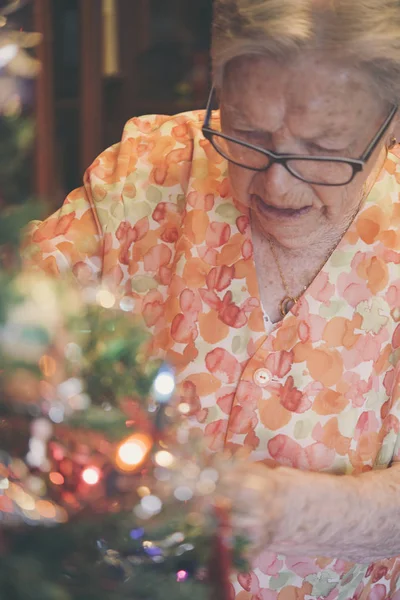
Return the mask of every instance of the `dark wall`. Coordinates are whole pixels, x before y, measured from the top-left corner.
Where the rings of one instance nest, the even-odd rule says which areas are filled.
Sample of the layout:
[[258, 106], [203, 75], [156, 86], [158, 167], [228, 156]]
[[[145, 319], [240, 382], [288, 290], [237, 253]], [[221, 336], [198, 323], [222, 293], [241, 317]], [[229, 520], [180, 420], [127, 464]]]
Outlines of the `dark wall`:
[[[130, 117], [145, 114], [173, 114], [205, 106], [210, 82], [209, 54], [212, 0], [118, 0], [119, 12], [119, 41], [121, 72], [112, 77], [104, 78], [102, 85], [102, 113], [99, 117], [103, 123], [102, 146], [106, 147], [119, 140], [123, 125]], [[82, 128], [80, 116], [80, 71], [82, 59], [80, 55], [81, 34], [79, 18], [80, 3], [87, 0], [53, 0], [54, 64], [54, 78], [57, 148], [59, 153], [58, 170], [61, 187], [66, 191], [80, 184], [82, 173], [78, 149], [81, 143]]]

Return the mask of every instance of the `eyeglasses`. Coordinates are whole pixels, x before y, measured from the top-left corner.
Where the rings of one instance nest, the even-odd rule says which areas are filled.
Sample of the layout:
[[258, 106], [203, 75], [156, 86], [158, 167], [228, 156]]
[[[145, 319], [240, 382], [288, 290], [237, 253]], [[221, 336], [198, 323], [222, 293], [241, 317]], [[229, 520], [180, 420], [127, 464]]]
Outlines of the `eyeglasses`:
[[274, 164], [280, 164], [290, 172], [294, 177], [307, 183], [326, 186], [341, 186], [349, 184], [358, 173], [362, 171], [389, 127], [398, 109], [397, 105], [393, 106], [381, 127], [360, 158], [355, 159], [343, 157], [321, 156], [306, 156], [294, 154], [285, 154], [273, 152], [228, 135], [213, 129], [209, 126], [215, 97], [215, 88], [212, 88], [207, 106], [205, 119], [202, 129], [204, 137], [209, 140], [217, 152], [229, 161], [243, 168], [255, 171], [265, 171]]

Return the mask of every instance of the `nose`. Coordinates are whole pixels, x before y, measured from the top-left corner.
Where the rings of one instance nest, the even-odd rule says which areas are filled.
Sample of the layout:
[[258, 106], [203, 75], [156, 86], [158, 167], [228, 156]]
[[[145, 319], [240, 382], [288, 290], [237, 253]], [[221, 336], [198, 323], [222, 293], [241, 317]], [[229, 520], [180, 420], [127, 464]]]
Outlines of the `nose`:
[[292, 175], [289, 172], [283, 165], [274, 162], [268, 169], [259, 173], [259, 184], [262, 185], [265, 192], [271, 199], [283, 197], [293, 190], [294, 187], [300, 182]]

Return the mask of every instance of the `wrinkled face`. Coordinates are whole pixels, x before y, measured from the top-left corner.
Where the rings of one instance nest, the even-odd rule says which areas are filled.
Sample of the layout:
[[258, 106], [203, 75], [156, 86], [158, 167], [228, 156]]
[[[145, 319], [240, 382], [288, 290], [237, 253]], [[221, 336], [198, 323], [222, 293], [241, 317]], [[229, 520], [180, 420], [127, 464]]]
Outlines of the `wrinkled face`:
[[[306, 56], [287, 65], [279, 64], [270, 58], [253, 56], [237, 59], [227, 66], [220, 97], [222, 130], [227, 134], [279, 153], [359, 158], [382, 124], [391, 108], [377, 96], [370, 78], [365, 72], [312, 56]], [[363, 171], [350, 184], [340, 187], [326, 187], [306, 183], [295, 178], [281, 165], [274, 164], [265, 172], [255, 172], [230, 164], [230, 178], [237, 199], [249, 206], [263, 233], [271, 235], [284, 247], [295, 249], [318, 243], [331, 236], [345, 231], [358, 209], [362, 195], [362, 190], [369, 174], [376, 169], [384, 154], [384, 149], [393, 135], [393, 126], [385, 135], [379, 147]]]

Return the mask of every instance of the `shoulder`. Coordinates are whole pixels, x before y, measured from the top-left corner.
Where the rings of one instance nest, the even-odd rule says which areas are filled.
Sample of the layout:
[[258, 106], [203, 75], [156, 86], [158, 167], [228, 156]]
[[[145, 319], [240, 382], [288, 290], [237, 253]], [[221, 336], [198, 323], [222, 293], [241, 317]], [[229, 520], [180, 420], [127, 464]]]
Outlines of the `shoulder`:
[[[139, 117], [133, 117], [125, 124], [120, 142], [112, 146], [103, 153], [100, 157], [104, 157], [114, 155], [136, 155], [140, 158], [153, 149], [153, 144], [160, 140], [169, 141], [171, 145], [185, 144], [190, 140], [199, 140], [202, 136], [202, 126], [204, 118], [204, 110], [199, 110], [179, 114], [174, 116], [158, 115], [147, 115]], [[91, 167], [91, 171], [98, 165], [96, 160]]]
[[[83, 187], [71, 193], [57, 212], [43, 222], [33, 223], [28, 232], [29, 244], [29, 254], [42, 264], [44, 259], [52, 260], [52, 270], [64, 270], [82, 262], [94, 264], [97, 271], [102, 269], [105, 256], [111, 260], [115, 253], [105, 251], [109, 246], [115, 250], [124, 231], [133, 238], [137, 235], [136, 226], [142, 231], [145, 225], [151, 231], [158, 226], [159, 215], [167, 206], [172, 220], [182, 208], [182, 199], [186, 197], [190, 181], [200, 179], [204, 194], [216, 187], [215, 181], [216, 175], [212, 167], [214, 160], [207, 150], [208, 143], [202, 135], [204, 111], [193, 111], [172, 116], [158, 115], [147, 115], [130, 119], [125, 125], [120, 142], [108, 148], [99, 155], [85, 173]], [[210, 178], [206, 177], [208, 170], [212, 171]]]
[[[202, 129], [205, 111], [197, 110], [171, 116], [161, 115], [147, 115], [130, 119], [125, 125], [120, 142], [105, 150], [86, 171], [84, 183], [86, 188], [89, 189], [95, 205], [106, 210], [119, 199], [131, 206], [133, 200], [143, 199], [149, 187], [157, 187], [157, 196], [169, 195], [172, 187], [177, 195], [186, 191], [190, 177], [197, 176], [192, 167], [200, 160], [209, 163], [212, 157], [207, 150], [209, 143], [203, 136]], [[215, 113], [213, 121], [218, 121], [218, 113]]]
[[165, 184], [172, 184], [177, 180], [182, 180], [180, 168], [192, 160], [194, 155], [201, 151], [205, 141], [202, 134], [202, 127], [204, 116], [204, 111], [198, 110], [172, 116], [160, 115], [147, 115], [130, 119], [125, 125], [120, 142], [112, 146], [99, 155], [85, 173], [85, 184], [90, 186], [95, 193], [98, 188], [99, 194], [104, 196], [110, 190], [113, 194], [121, 193], [128, 178], [132, 184], [136, 180], [152, 180], [156, 183]]
[[185, 112], [171, 116], [165, 115], [146, 115], [132, 118], [125, 124], [122, 140], [128, 137], [149, 136], [158, 132], [175, 137], [180, 134], [182, 135], [184, 129], [194, 135], [201, 130], [205, 114], [205, 110], [198, 110]]

